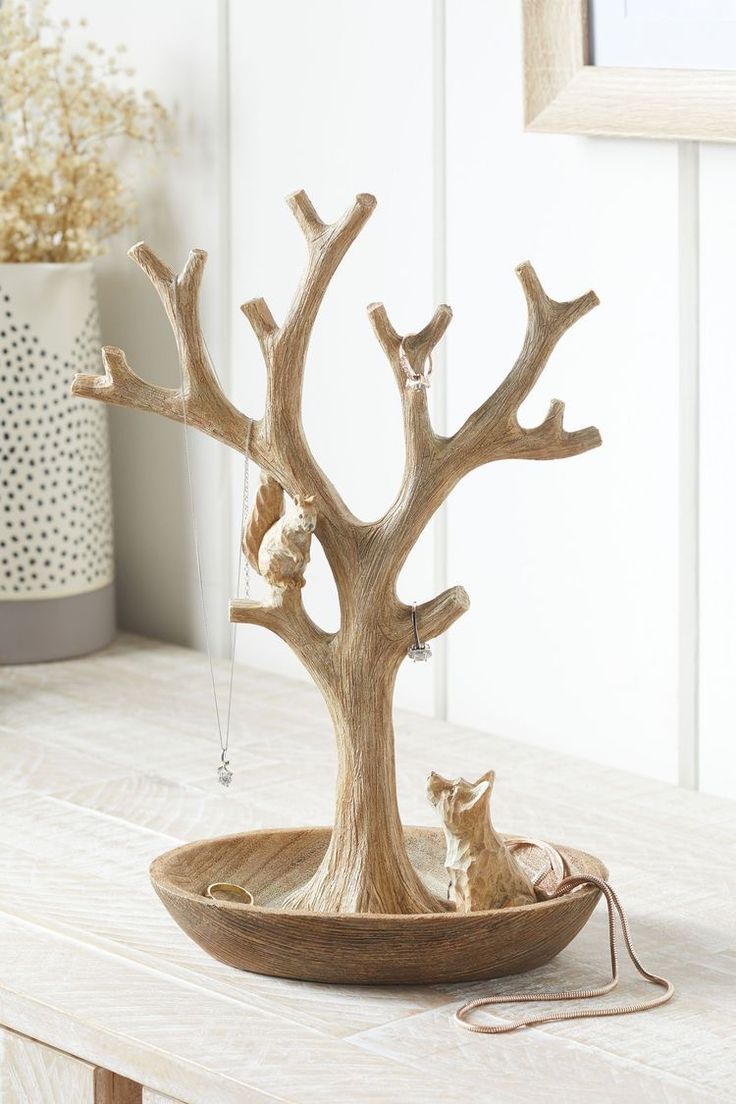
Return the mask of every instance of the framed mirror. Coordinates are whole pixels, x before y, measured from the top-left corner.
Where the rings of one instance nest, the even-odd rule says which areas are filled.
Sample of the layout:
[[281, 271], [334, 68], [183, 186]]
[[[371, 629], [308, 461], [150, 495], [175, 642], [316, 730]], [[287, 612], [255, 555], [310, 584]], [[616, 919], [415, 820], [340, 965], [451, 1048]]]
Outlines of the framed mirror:
[[524, 57], [524, 122], [528, 131], [729, 142], [736, 141], [736, 0], [522, 0]]

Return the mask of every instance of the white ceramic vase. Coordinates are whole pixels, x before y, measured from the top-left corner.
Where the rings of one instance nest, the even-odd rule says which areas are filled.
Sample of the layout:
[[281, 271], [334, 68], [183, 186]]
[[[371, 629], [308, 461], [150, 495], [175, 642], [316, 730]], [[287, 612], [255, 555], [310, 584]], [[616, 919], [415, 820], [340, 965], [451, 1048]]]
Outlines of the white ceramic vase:
[[75, 372], [98, 372], [100, 339], [92, 263], [72, 264], [0, 264], [0, 664], [57, 659], [90, 652], [107, 644], [114, 636], [113, 543], [108, 431], [106, 412], [102, 405], [71, 397], [70, 384]]

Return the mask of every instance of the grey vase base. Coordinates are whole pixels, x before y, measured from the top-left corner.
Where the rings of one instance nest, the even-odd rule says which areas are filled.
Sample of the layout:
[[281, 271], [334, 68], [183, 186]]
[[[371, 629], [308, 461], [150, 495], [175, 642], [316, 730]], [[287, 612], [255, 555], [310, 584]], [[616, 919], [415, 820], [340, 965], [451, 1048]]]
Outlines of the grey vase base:
[[42, 662], [66, 659], [96, 651], [108, 645], [115, 637], [115, 608], [114, 583], [99, 589], [66, 597], [7, 601], [0, 601], [0, 665]]

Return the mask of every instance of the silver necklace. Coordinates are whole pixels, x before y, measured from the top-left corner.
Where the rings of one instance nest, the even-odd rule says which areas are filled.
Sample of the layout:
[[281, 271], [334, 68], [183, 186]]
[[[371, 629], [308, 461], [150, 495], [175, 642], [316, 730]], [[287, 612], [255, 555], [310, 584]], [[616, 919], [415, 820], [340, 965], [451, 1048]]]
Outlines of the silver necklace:
[[[233, 776], [229, 759], [229, 748], [237, 625], [233, 623], [231, 629], [230, 665], [225, 725], [223, 726], [218, 698], [205, 597], [205, 592], [195, 508], [189, 444], [189, 428], [181, 350], [179, 350], [179, 362], [186, 465], [189, 499], [190, 520], [198, 581], [202, 618], [216, 721], [221, 753], [217, 773], [218, 781], [226, 788], [230, 786]], [[248, 453], [252, 423], [248, 422], [248, 427], [244, 447], [243, 489], [240, 534], [243, 532], [248, 511], [249, 483], [249, 470]], [[241, 539], [237, 562], [236, 597], [240, 597], [241, 580], [245, 598], [250, 597], [250, 576], [248, 560], [243, 554]], [[206, 340], [202, 339], [209, 364], [215, 377], [220, 383]], [[178, 275], [174, 282], [174, 313], [178, 317]]]
[[[239, 549], [237, 561], [237, 570], [235, 590], [237, 599], [241, 596], [241, 582], [243, 595], [246, 600], [250, 598], [250, 567], [248, 559], [243, 553], [242, 535], [244, 531], [249, 507], [249, 471], [248, 450], [252, 423], [249, 422], [244, 449], [243, 486], [241, 500], [241, 516]], [[216, 705], [221, 752], [220, 764], [217, 770], [218, 781], [225, 787], [229, 787], [232, 781], [233, 775], [228, 758], [234, 670], [235, 662], [237, 624], [233, 623], [231, 627], [231, 657], [229, 677], [226, 722], [224, 736], [219, 721], [219, 712]]]

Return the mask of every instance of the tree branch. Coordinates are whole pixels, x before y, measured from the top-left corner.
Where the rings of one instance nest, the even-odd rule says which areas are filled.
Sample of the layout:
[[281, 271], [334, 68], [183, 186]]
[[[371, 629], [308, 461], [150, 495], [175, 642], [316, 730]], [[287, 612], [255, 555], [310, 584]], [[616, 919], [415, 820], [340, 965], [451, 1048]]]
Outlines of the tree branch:
[[265, 300], [261, 297], [249, 301], [241, 305], [241, 310], [250, 323], [259, 341], [264, 358], [267, 362], [270, 355], [270, 343], [273, 337], [278, 331], [278, 327]]
[[[254, 299], [241, 307], [257, 336], [267, 368], [268, 384], [265, 417], [256, 422], [235, 409], [223, 392], [207, 352], [199, 320], [199, 293], [207, 254], [195, 249], [178, 276], [143, 242], [129, 252], [157, 290], [175, 335], [183, 380], [182, 389], [161, 388], [138, 377], [119, 348], [103, 349], [104, 376], [75, 376], [72, 392], [114, 404], [152, 411], [197, 428], [249, 456], [293, 497], [300, 493], [316, 495], [317, 536], [325, 550], [341, 600], [341, 628], [337, 634], [326, 634], [307, 616], [300, 590], [274, 591], [270, 602], [234, 601], [231, 606], [231, 621], [265, 626], [286, 641], [321, 684], [337, 678], [337, 658], [346, 649], [365, 646], [365, 601], [378, 602], [373, 625], [375, 641], [389, 641], [395, 661], [404, 647], [411, 609], [395, 599], [396, 577], [424, 527], [461, 477], [474, 467], [501, 458], [548, 459], [575, 455], [601, 444], [595, 427], [569, 432], [563, 426], [564, 405], [555, 399], [540, 426], [520, 427], [517, 412], [534, 387], [555, 346], [566, 330], [598, 302], [592, 292], [568, 303], [549, 299], [529, 263], [516, 270], [527, 301], [528, 323], [521, 353], [507, 377], [451, 438], [439, 437], [432, 428], [425, 386], [407, 387], [407, 377], [420, 384], [428, 357], [444, 335], [453, 314], [442, 305], [422, 331], [402, 337], [393, 326], [382, 303], [369, 306], [369, 317], [399, 386], [405, 430], [406, 462], [401, 489], [392, 507], [380, 521], [366, 526], [354, 517], [312, 455], [303, 430], [301, 403], [307, 348], [319, 307], [338, 265], [376, 205], [372, 195], [358, 195], [352, 207], [334, 224], [323, 223], [305, 192], [297, 192], [288, 201], [307, 243], [307, 269], [283, 325], [278, 326], [264, 299]], [[454, 587], [416, 609], [420, 636], [429, 640], [445, 631], [468, 607], [468, 596], [461, 587]]]
[[402, 399], [410, 389], [406, 388], [406, 372], [400, 360], [399, 351], [403, 341], [403, 348], [412, 370], [415, 374], [422, 374], [427, 360], [443, 336], [452, 319], [452, 309], [446, 305], [439, 306], [431, 320], [419, 333], [401, 336], [397, 332], [389, 320], [385, 306], [381, 303], [371, 303], [367, 309], [374, 332], [391, 365]]
[[329, 226], [320, 220], [305, 192], [301, 191], [289, 197], [287, 201], [305, 236], [308, 247], [308, 266], [286, 319], [274, 340], [274, 354], [271, 375], [271, 394], [277, 400], [282, 397], [300, 411], [302, 384], [308, 344], [318, 311], [330, 282], [343, 257], [376, 207], [375, 197], [369, 194], [358, 194], [353, 205], [340, 220]]
[[102, 360], [105, 371], [103, 375], [92, 375], [76, 374], [72, 384], [72, 390], [75, 395], [100, 399], [110, 404], [158, 413], [179, 421], [183, 420], [181, 390], [165, 388], [150, 384], [139, 377], [129, 365], [123, 350], [113, 346], [104, 346], [101, 351]]
[[288, 196], [286, 201], [299, 224], [307, 241], [311, 243], [324, 234], [330, 228], [319, 217], [311, 201], [303, 189]]
[[262, 435], [268, 443], [273, 459], [272, 472], [290, 494], [313, 493], [317, 500], [317, 536], [323, 546], [336, 580], [338, 592], [343, 592], [354, 566], [357, 553], [357, 532], [361, 524], [348, 508], [337, 490], [317, 463], [306, 440], [302, 420], [302, 391], [308, 344], [318, 311], [330, 282], [341, 260], [377, 204], [373, 195], [359, 194], [351, 208], [334, 224], [326, 224], [321, 220], [305, 192], [301, 191], [289, 197], [287, 201], [306, 239], [308, 252], [307, 268], [285, 320], [279, 328], [263, 298], [251, 300], [241, 307], [259, 341], [267, 372], [267, 396]]
[[[417, 630], [420, 640], [425, 642], [441, 635], [470, 607], [470, 601], [467, 593], [462, 586], [453, 586], [435, 597], [416, 606]], [[413, 640], [411, 615], [412, 607], [396, 600], [392, 605], [386, 622], [383, 627], [384, 641], [391, 641], [390, 648], [396, 662], [401, 662], [406, 656], [407, 648]]]
[[281, 591], [273, 587], [271, 601], [262, 603], [247, 599], [232, 599], [229, 606], [229, 618], [232, 623], [257, 625], [269, 629], [287, 643], [311, 673], [323, 680], [331, 665], [329, 646], [334, 637], [317, 626], [307, 614], [303, 604], [301, 590], [297, 589]]
[[400, 394], [403, 414], [406, 455], [404, 481], [400, 497], [407, 493], [408, 485], [417, 469], [433, 452], [439, 439], [432, 429], [426, 388], [422, 386], [412, 388], [407, 386], [407, 372], [401, 357], [402, 350], [410, 370], [416, 376], [423, 376], [428, 359], [443, 336], [452, 318], [452, 310], [446, 305], [439, 306], [430, 322], [419, 333], [402, 336], [394, 329], [383, 303], [373, 303], [368, 306], [368, 314], [375, 334], [391, 366]]
[[539, 426], [529, 429], [517, 425], [508, 443], [508, 453], [503, 452], [501, 439], [498, 443], [498, 454], [494, 458], [547, 459], [554, 459], [570, 457], [600, 446], [601, 438], [599, 431], [593, 426], [571, 432], [564, 429], [563, 420], [565, 405], [561, 400], [553, 399], [545, 419]]
[[[552, 459], [576, 455], [601, 444], [599, 431], [592, 427], [568, 433], [563, 426], [564, 404], [555, 399], [543, 423], [531, 429], [520, 427], [517, 415], [519, 406], [531, 392], [559, 339], [573, 324], [599, 302], [593, 291], [571, 302], [557, 302], [547, 297], [531, 264], [526, 262], [516, 269], [528, 306], [528, 323], [522, 351], [508, 376], [450, 439], [437, 436], [431, 428], [426, 400], [413, 412], [411, 400], [404, 399], [407, 434], [407, 465], [399, 495], [383, 519], [374, 528], [385, 533], [397, 573], [428, 522], [461, 478], [471, 470], [493, 460], [509, 458]], [[379, 303], [368, 309], [379, 341], [396, 363], [400, 339]], [[419, 334], [404, 341], [420, 357], [450, 321], [441, 307], [430, 324]], [[400, 379], [396, 365], [393, 373]]]
[[[353, 205], [335, 224], [326, 224], [320, 219], [306, 192], [300, 191], [288, 197], [287, 202], [304, 234], [308, 249], [308, 262], [306, 271], [282, 327], [277, 326], [264, 299], [251, 300], [241, 307], [261, 344], [269, 375], [269, 403], [283, 404], [300, 418], [302, 386], [308, 344], [318, 311], [332, 277], [345, 254], [376, 206], [375, 197], [369, 194], [358, 194]], [[269, 341], [264, 349], [264, 336]]]
[[593, 427], [571, 433], [564, 430], [562, 422], [564, 403], [554, 400], [545, 421], [537, 428], [525, 429], [518, 424], [518, 410], [533, 389], [558, 341], [571, 326], [599, 303], [597, 296], [591, 291], [577, 299], [567, 302], [557, 302], [546, 295], [535, 271], [528, 261], [516, 269], [526, 298], [528, 313], [527, 330], [522, 350], [513, 368], [492, 395], [472, 414], [449, 442], [448, 458], [462, 474], [492, 460], [507, 458], [552, 459], [575, 455], [601, 445], [600, 433]]
[[105, 375], [76, 375], [72, 383], [72, 394], [126, 407], [154, 412], [179, 422], [185, 422], [245, 454], [248, 439], [248, 454], [257, 462], [267, 466], [267, 459], [261, 446], [259, 424], [237, 410], [225, 396], [209, 359], [202, 335], [199, 316], [199, 292], [207, 254], [202, 250], [192, 250], [181, 274], [177, 275], [142, 241], [128, 251], [131, 257], [147, 275], [158, 292], [175, 336], [183, 381], [183, 390], [160, 387], [144, 381], [129, 365], [123, 351], [109, 345], [101, 351]]
[[470, 601], [468, 594], [462, 586], [455, 586], [446, 590], [436, 597], [417, 606], [416, 611], [418, 633], [421, 640], [427, 640], [435, 638], [443, 633], [464, 613], [469, 609]]

